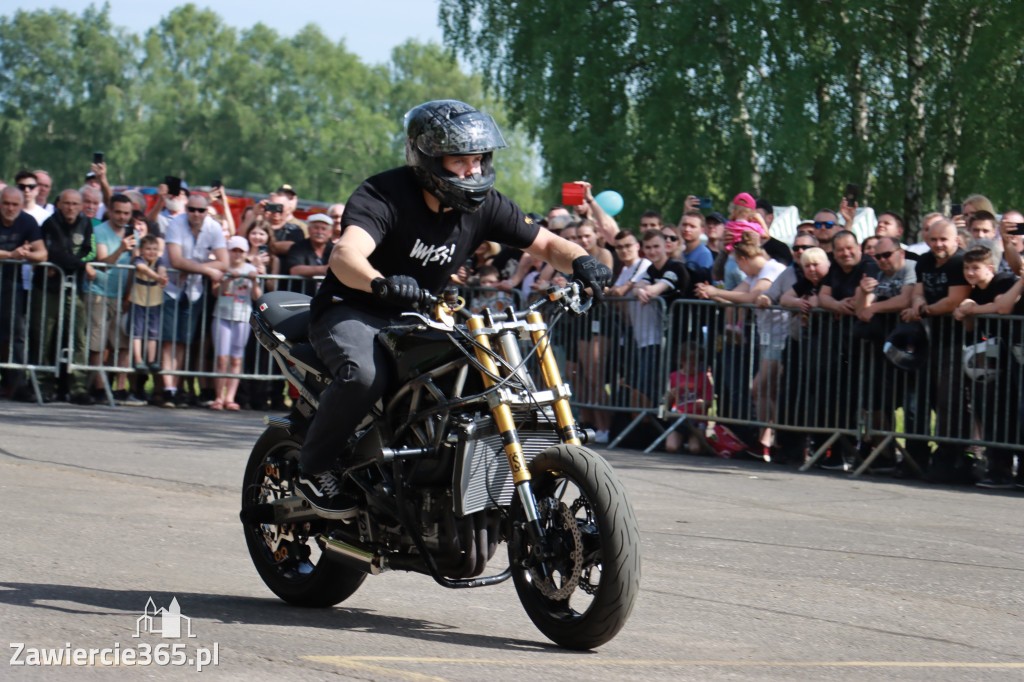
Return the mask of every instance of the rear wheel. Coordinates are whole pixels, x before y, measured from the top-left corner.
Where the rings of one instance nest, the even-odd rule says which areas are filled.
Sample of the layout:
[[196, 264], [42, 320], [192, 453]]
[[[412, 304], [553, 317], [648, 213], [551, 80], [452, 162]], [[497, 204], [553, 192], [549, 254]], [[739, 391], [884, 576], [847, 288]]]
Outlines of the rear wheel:
[[527, 536], [523, 511], [516, 497], [513, 536], [509, 544], [510, 563], [517, 592], [529, 617], [546, 636], [561, 646], [574, 649], [592, 649], [612, 639], [625, 624], [638, 595], [640, 576], [640, 554], [638, 524], [622, 484], [608, 463], [594, 452], [576, 445], [560, 445], [547, 449], [530, 463], [531, 483], [545, 535], [546, 548], [534, 546]]
[[[334, 563], [325, 555], [315, 536], [322, 528], [323, 521], [278, 525], [243, 520], [246, 542], [254, 565], [264, 582], [275, 594], [288, 603], [309, 607], [329, 607], [341, 602], [353, 594], [366, 577], [366, 573]], [[250, 456], [245, 473], [242, 496], [243, 510], [259, 504], [267, 504], [294, 494], [292, 481], [296, 472], [301, 443], [281, 429], [270, 428], [257, 441]]]

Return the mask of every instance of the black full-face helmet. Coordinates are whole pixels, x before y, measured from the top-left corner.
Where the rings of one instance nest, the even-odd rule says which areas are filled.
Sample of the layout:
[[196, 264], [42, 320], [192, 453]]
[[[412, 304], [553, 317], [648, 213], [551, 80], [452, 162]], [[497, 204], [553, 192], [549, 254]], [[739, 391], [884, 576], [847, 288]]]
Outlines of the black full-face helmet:
[[920, 369], [927, 364], [930, 330], [928, 325], [923, 322], [901, 322], [893, 330], [886, 339], [883, 348], [883, 353], [893, 364], [901, 369], [912, 372]]
[[[419, 105], [408, 112], [405, 116], [407, 165], [411, 166], [421, 187], [436, 197], [443, 205], [468, 213], [475, 212], [483, 203], [496, 181], [492, 161], [492, 151], [508, 147], [492, 117], [463, 102], [455, 100], [436, 100]], [[444, 168], [441, 161], [445, 155], [482, 155], [481, 174], [462, 179]]]

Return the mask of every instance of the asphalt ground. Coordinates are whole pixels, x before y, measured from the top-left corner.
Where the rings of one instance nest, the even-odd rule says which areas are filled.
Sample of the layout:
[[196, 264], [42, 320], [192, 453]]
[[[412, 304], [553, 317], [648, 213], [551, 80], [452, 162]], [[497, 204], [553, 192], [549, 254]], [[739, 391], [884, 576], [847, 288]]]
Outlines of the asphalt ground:
[[[0, 406], [0, 502], [4, 523], [4, 560], [0, 562], [0, 639], [32, 649], [133, 648], [184, 641], [186, 660], [216, 649], [218, 660], [199, 673], [186, 666], [11, 666], [12, 647], [0, 675], [4, 679], [206, 678], [260, 680], [492, 680], [551, 679], [748, 680], [1024, 680], [1024, 493], [992, 492], [783, 468], [758, 462], [605, 451], [629, 490], [641, 526], [643, 557], [642, 591], [628, 624], [614, 640], [593, 652], [568, 652], [552, 646], [529, 622], [510, 583], [472, 590], [446, 590], [425, 576], [395, 572], [369, 577], [356, 594], [333, 610], [307, 610], [286, 606], [267, 590], [251, 565], [237, 517], [243, 468], [251, 446], [262, 429], [260, 413], [39, 405], [2, 402]], [[172, 640], [135, 630], [149, 598], [162, 608], [176, 598], [196, 637]], [[504, 565], [500, 548], [493, 572]]]

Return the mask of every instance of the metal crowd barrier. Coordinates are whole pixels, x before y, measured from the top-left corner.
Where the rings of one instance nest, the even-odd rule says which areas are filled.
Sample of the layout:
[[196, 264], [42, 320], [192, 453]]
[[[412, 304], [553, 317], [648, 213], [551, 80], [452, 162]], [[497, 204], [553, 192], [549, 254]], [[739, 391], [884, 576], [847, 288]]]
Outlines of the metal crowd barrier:
[[[669, 431], [685, 419], [713, 420], [747, 432], [749, 442], [758, 429], [774, 428], [777, 442], [811, 439], [810, 467], [841, 436], [873, 446], [854, 474], [862, 473], [883, 450], [898, 443], [913, 466], [926, 464], [931, 442], [940, 448], [985, 448], [1020, 453], [1024, 380], [1024, 317], [977, 316], [972, 331], [950, 317], [932, 319], [922, 366], [915, 370], [900, 369], [882, 351], [887, 333], [898, 320], [876, 318], [869, 324], [816, 309], [806, 314], [780, 307], [725, 306], [705, 301], [678, 301], [667, 307], [659, 297], [645, 305], [633, 298], [608, 298], [585, 318], [565, 318], [552, 331], [552, 344], [574, 391], [572, 402], [586, 421], [611, 417], [616, 423], [611, 448], [646, 429], [646, 449], [657, 447]], [[92, 265], [109, 273], [113, 303], [101, 306], [79, 290], [76, 280], [48, 262], [34, 267], [33, 278], [58, 279], [60, 285], [33, 289], [19, 277], [21, 263], [0, 262], [0, 370], [9, 389], [21, 379], [41, 402], [41, 384], [55, 384], [63, 364], [79, 386], [89, 386], [90, 374], [98, 375], [109, 404], [115, 404], [110, 379], [135, 373], [132, 346], [135, 329], [121, 327], [129, 277], [113, 274], [133, 267]], [[183, 368], [161, 372], [182, 377], [233, 377], [261, 382], [283, 380], [272, 358], [250, 337], [241, 375], [215, 373], [210, 344], [212, 299], [208, 280], [203, 277], [204, 295], [193, 343], [186, 346]], [[681, 356], [711, 377], [715, 399], [700, 413], [682, 405], [668, 411], [666, 402], [670, 373], [679, 369]], [[470, 309], [510, 302], [522, 308], [519, 292], [470, 287], [463, 292]], [[259, 278], [265, 287], [315, 292], [317, 283], [309, 278], [269, 274]], [[162, 358], [164, 328], [156, 338], [158, 357]]]
[[[747, 432], [746, 442], [757, 439], [757, 429], [774, 428], [777, 442], [803, 443], [809, 436], [812, 455], [803, 468], [811, 467], [842, 435], [854, 443], [869, 444], [869, 454], [853, 473], [860, 474], [885, 450], [896, 444], [905, 450], [910, 467], [927, 465], [931, 442], [941, 448], [991, 448], [1021, 452], [1022, 391], [1024, 387], [1024, 317], [977, 315], [973, 332], [949, 317], [931, 319], [926, 350], [914, 349], [924, 364], [913, 370], [899, 368], [884, 355], [882, 346], [898, 319], [877, 317], [869, 324], [821, 310], [805, 313], [784, 307], [724, 306], [706, 301], [678, 300], [667, 309], [654, 301], [644, 307], [636, 299], [610, 299], [585, 318], [564, 321], [553, 337], [566, 348], [565, 372], [573, 387], [573, 405], [579, 410], [625, 413], [631, 417], [610, 445], [619, 445], [643, 422], [659, 434], [645, 447], [656, 448], [669, 430], [685, 419], [711, 420]], [[681, 354], [711, 375], [715, 401], [703, 412], [665, 409], [670, 373], [679, 369]], [[970, 368], [964, 369], [964, 350], [974, 348]], [[600, 347], [603, 363], [583, 354]]]
[[[141, 336], [136, 336], [129, 305], [124, 303], [129, 294], [134, 266], [91, 263], [93, 268], [107, 275], [107, 284], [102, 295], [89, 290], [88, 281], [80, 288], [74, 276], [66, 276], [56, 265], [44, 263], [36, 265], [32, 277], [60, 277], [61, 285], [56, 293], [24, 288], [19, 281], [15, 288], [0, 277], [0, 323], [5, 333], [0, 335], [0, 369], [17, 384], [24, 383], [37, 402], [43, 402], [45, 394], [55, 387], [63, 364], [74, 390], [92, 390], [94, 377], [98, 377], [108, 405], [115, 405], [113, 392], [120, 383], [119, 376], [136, 375], [133, 341], [141, 341], [142, 359], [146, 360], [146, 343], [152, 338], [157, 342], [156, 358], [163, 365], [165, 318], [161, 315], [158, 333], [153, 338], [145, 327]], [[154, 391], [161, 390], [159, 375], [206, 378], [224, 377], [265, 382], [281, 382], [279, 387], [283, 393], [283, 379], [273, 358], [249, 335], [242, 374], [217, 373], [214, 368], [211, 319], [214, 301], [209, 280], [202, 277], [203, 291], [192, 343], [186, 345], [183, 366], [175, 371], [163, 366], [154, 379]], [[313, 294], [319, 279], [285, 275], [266, 275], [259, 278], [264, 290], [281, 288]], [[163, 305], [172, 305], [175, 321], [185, 302], [181, 296], [177, 300]], [[21, 267], [17, 262], [0, 263], [0, 268]]]
[[[56, 265], [49, 263], [33, 265], [19, 261], [6, 261], [0, 265], [0, 369], [3, 373], [5, 387], [13, 394], [17, 391], [33, 391], [37, 400], [41, 399], [39, 388], [39, 375], [57, 375], [60, 364], [69, 347], [56, 343], [70, 323], [68, 317], [74, 315], [74, 311], [64, 303], [68, 300], [68, 290], [74, 286], [73, 277], [69, 277]], [[43, 319], [46, 323], [40, 328], [31, 324], [32, 319]]]

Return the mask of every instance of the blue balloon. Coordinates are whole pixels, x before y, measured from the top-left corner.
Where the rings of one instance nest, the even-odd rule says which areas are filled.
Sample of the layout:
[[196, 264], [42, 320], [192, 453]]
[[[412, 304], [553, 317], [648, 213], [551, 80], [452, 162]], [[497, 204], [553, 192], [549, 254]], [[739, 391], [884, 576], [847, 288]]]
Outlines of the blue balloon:
[[606, 214], [613, 217], [620, 213], [624, 206], [624, 202], [623, 198], [618, 192], [611, 190], [605, 190], [594, 197], [595, 201], [599, 204]]

